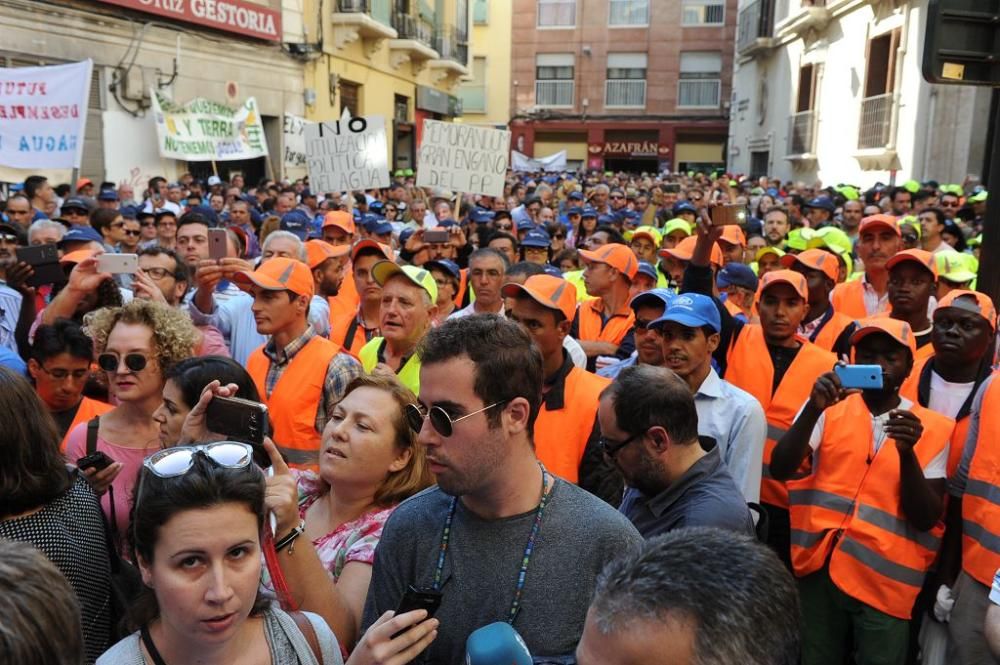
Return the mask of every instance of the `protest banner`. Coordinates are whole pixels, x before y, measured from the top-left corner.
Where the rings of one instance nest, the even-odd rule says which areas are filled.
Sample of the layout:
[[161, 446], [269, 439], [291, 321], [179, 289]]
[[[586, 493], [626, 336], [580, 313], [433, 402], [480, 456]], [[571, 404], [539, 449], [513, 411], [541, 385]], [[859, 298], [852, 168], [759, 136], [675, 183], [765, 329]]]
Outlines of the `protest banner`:
[[13, 68], [0, 68], [0, 164], [14, 168], [37, 169], [68, 169], [79, 168], [83, 149], [93, 62], [88, 59], [81, 62], [54, 66]]
[[298, 168], [307, 166], [306, 156], [304, 129], [306, 125], [312, 123], [304, 118], [285, 112], [283, 119], [283, 165], [287, 167]]
[[389, 187], [388, 152], [384, 118], [380, 116], [345, 117], [337, 121], [306, 124], [304, 128], [306, 158], [311, 189], [316, 192], [337, 192]]
[[419, 151], [416, 185], [424, 187], [445, 188], [457, 192], [495, 196], [502, 196], [509, 156], [510, 131], [429, 120], [424, 120], [421, 145]]
[[151, 93], [153, 114], [156, 122], [159, 150], [161, 157], [191, 161], [229, 161], [267, 157], [267, 146], [262, 122], [255, 99], [251, 97], [236, 109], [204, 98], [196, 98], [182, 105], [176, 104], [167, 97], [153, 89]]

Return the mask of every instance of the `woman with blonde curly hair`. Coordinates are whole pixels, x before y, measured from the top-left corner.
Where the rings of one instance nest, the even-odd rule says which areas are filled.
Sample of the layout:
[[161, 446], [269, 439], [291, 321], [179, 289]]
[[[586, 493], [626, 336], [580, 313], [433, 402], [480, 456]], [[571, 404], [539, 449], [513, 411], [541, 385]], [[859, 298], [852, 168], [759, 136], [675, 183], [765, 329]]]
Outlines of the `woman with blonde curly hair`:
[[84, 331], [93, 338], [98, 365], [106, 373], [111, 394], [116, 398], [117, 406], [91, 423], [82, 423], [68, 433], [65, 456], [71, 464], [88, 455], [88, 427], [96, 426], [96, 451], [110, 457], [111, 463], [103, 468], [90, 466], [80, 469], [101, 497], [102, 507], [118, 534], [125, 534], [129, 517], [129, 499], [144, 458], [159, 449], [159, 428], [152, 416], [162, 400], [165, 371], [176, 363], [191, 356], [200, 336], [186, 314], [163, 304], [141, 299], [137, 299], [121, 307], [99, 309], [84, 318]]

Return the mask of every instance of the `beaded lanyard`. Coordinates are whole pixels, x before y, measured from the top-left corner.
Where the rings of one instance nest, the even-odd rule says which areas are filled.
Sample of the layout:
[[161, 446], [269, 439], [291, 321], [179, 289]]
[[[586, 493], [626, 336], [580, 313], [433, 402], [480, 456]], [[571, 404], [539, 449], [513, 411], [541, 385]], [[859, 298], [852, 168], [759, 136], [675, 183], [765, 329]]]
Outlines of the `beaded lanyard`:
[[[547, 487], [549, 474], [543, 465], [539, 463], [542, 473], [542, 485], [541, 498], [536, 511], [535, 517], [524, 552], [519, 570], [514, 596], [506, 622], [512, 625], [519, 610], [529, 564], [540, 528], [544, 510], [548, 502], [552, 490]], [[453, 521], [457, 506], [457, 498], [453, 496], [441, 539], [439, 555], [434, 577], [433, 589], [440, 592], [443, 575], [444, 565], [451, 535]]]

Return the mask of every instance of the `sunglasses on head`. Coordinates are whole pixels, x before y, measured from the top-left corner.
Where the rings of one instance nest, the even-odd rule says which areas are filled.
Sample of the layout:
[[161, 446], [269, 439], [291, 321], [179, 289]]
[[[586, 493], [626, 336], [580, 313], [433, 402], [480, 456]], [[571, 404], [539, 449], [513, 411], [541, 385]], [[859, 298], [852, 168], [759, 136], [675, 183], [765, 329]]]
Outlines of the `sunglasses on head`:
[[98, 356], [97, 362], [100, 368], [105, 371], [110, 372], [116, 372], [119, 368], [122, 361], [130, 372], [138, 372], [143, 370], [148, 364], [148, 360], [145, 355], [137, 353], [131, 353], [119, 358], [118, 354], [110, 353], [103, 353]]
[[505, 403], [505, 401], [499, 401], [483, 408], [454, 419], [442, 408], [438, 406], [431, 407], [426, 415], [421, 411], [420, 407], [414, 404], [408, 404], [405, 409], [407, 419], [412, 430], [417, 434], [421, 431], [425, 419], [429, 419], [434, 429], [443, 437], [450, 437], [453, 433], [454, 424]]
[[170, 478], [184, 475], [193, 467], [195, 454], [201, 454], [218, 466], [226, 468], [247, 468], [253, 461], [253, 449], [249, 444], [231, 441], [221, 441], [208, 444], [192, 446], [180, 446], [162, 450], [150, 456], [144, 461], [143, 466], [159, 478]]

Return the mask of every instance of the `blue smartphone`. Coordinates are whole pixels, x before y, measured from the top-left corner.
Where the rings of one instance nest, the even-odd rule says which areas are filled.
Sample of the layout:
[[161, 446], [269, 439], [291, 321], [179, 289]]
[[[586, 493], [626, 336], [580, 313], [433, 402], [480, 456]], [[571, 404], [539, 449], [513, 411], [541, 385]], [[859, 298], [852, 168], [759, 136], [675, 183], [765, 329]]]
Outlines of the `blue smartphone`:
[[836, 365], [834, 370], [840, 380], [841, 384], [844, 389], [883, 389], [883, 376], [882, 367], [878, 365]]

